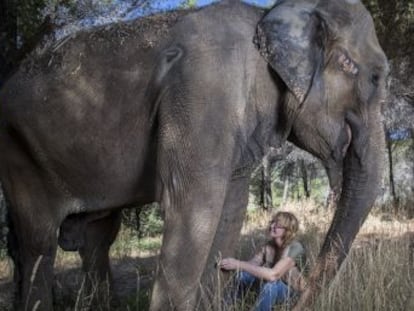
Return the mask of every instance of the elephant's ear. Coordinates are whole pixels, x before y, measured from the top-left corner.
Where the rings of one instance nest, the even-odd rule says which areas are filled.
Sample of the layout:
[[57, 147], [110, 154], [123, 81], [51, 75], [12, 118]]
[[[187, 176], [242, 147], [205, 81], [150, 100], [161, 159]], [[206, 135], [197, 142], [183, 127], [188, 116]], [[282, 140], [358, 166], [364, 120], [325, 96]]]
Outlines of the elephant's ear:
[[261, 54], [278, 74], [301, 104], [308, 94], [314, 75], [319, 64], [323, 51], [323, 42], [324, 25], [322, 17], [315, 10], [317, 1], [291, 0], [293, 1], [281, 1], [269, 11], [258, 24], [255, 41]]

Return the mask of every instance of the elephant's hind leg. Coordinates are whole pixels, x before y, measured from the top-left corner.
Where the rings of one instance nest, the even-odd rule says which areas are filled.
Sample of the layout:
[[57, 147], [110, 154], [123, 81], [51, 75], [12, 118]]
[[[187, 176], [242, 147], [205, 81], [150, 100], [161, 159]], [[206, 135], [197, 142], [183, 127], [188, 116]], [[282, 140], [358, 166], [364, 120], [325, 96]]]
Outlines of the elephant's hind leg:
[[33, 171], [26, 169], [21, 171], [11, 171], [6, 176], [2, 176], [3, 185], [9, 205], [10, 229], [8, 238], [9, 246], [9, 251], [15, 266], [15, 274], [14, 278], [16, 283], [15, 310], [53, 310], [52, 288], [53, 284], [53, 267], [57, 245], [57, 239], [56, 235], [58, 222], [51, 212], [50, 206], [42, 182]]
[[82, 259], [82, 268], [85, 274], [84, 291], [82, 295], [84, 305], [93, 304], [95, 310], [111, 310], [113, 294], [113, 283], [109, 258], [109, 250], [117, 235], [121, 224], [121, 211], [113, 211], [107, 216], [93, 221], [87, 224], [85, 229], [83, 243], [79, 250], [79, 253]]

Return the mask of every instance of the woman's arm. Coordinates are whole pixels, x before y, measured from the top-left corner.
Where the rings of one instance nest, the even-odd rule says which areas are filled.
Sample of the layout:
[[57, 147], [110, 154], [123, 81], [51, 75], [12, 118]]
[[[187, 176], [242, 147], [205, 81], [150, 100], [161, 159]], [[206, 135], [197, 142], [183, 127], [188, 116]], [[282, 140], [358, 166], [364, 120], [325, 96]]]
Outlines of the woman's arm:
[[295, 261], [289, 257], [285, 257], [278, 261], [273, 268], [269, 268], [261, 266], [258, 266], [250, 262], [242, 261], [238, 260], [234, 258], [225, 258], [219, 263], [219, 267], [225, 270], [236, 270], [245, 271], [259, 278], [272, 282], [278, 280], [288, 271], [295, 266]]
[[260, 251], [256, 253], [254, 257], [253, 257], [249, 260], [246, 262], [253, 264], [251, 265], [260, 266], [264, 264], [264, 259], [265, 247], [263, 247]]

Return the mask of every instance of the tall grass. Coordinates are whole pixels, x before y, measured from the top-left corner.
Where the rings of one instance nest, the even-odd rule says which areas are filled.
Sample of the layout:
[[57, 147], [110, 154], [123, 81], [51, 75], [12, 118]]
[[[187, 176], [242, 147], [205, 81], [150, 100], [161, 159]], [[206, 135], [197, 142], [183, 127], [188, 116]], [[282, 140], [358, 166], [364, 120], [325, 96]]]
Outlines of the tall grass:
[[318, 302], [316, 310], [333, 310], [344, 311], [359, 310], [363, 311], [380, 310], [388, 311], [395, 310], [414, 310], [414, 298], [413, 294], [414, 282], [414, 269], [412, 257], [412, 251], [409, 240], [405, 235], [399, 238], [389, 239], [374, 239], [368, 242], [362, 244], [358, 243], [352, 250], [349, 256], [331, 286], [325, 288]]
[[[395, 217], [374, 212], [368, 218], [356, 239], [349, 255], [342, 266], [333, 282], [328, 286], [323, 287], [322, 293], [316, 303], [315, 310], [322, 311], [414, 311], [414, 220], [395, 219]], [[154, 256], [159, 250], [162, 236], [145, 238], [138, 241], [135, 233], [128, 229], [124, 229], [112, 247], [111, 256], [113, 258], [115, 279], [121, 274], [129, 277], [129, 283], [127, 287], [121, 278], [122, 284], [118, 284], [118, 307], [111, 307], [111, 310], [147, 310], [149, 302], [150, 280], [154, 266]], [[307, 248], [308, 256], [311, 265], [314, 263], [331, 220], [333, 213], [318, 206], [312, 201], [286, 203], [283, 209], [291, 211], [297, 215], [301, 224], [299, 238]], [[272, 212], [248, 211], [240, 241], [237, 247], [237, 258], [246, 259], [253, 255], [255, 248], [259, 248], [267, 238], [267, 227]], [[210, 311], [246, 311], [252, 308], [255, 298], [253, 294], [248, 295], [245, 300], [233, 306], [220, 304], [230, 283], [221, 279], [223, 275], [218, 271], [214, 277], [222, 280], [214, 289], [201, 289], [211, 300]], [[57, 310], [81, 310], [82, 290], [82, 275], [77, 269], [77, 278], [69, 292], [62, 292], [70, 285], [66, 283], [58, 284]], [[74, 253], [66, 253], [59, 251], [56, 266], [58, 271], [79, 267], [80, 263], [79, 257]], [[11, 268], [9, 261], [4, 260], [0, 262], [0, 286], [2, 280], [11, 280]], [[280, 311], [287, 310], [286, 306], [275, 306], [274, 310]], [[4, 309], [5, 304], [0, 293], [0, 310]], [[143, 256], [152, 262], [144, 261]]]
[[[320, 311], [382, 311], [403, 310], [410, 311], [414, 309], [414, 222], [407, 220], [397, 220], [375, 212], [367, 219], [355, 241], [349, 255], [342, 266], [333, 282], [329, 286], [325, 285], [314, 309]], [[298, 203], [288, 203], [283, 210], [289, 210], [297, 215], [301, 223], [301, 232], [298, 237], [306, 246], [311, 266], [315, 261], [333, 215], [332, 211], [328, 211], [317, 207], [310, 201], [305, 201]], [[263, 240], [267, 225], [267, 221], [270, 217], [270, 213], [255, 212], [248, 215], [246, 224], [243, 229], [244, 239], [252, 246]], [[249, 258], [245, 246], [241, 245], [240, 257]], [[251, 306], [247, 301], [244, 307], [236, 310], [250, 310]], [[283, 306], [273, 308], [277, 310], [285, 310]]]

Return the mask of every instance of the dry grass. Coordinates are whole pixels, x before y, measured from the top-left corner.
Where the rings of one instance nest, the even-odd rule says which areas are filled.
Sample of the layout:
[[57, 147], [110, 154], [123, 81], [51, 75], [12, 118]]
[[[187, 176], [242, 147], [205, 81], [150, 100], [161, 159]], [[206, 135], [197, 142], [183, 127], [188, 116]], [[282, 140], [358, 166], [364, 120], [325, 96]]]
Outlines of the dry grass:
[[[414, 220], [397, 219], [391, 215], [377, 213], [373, 211], [361, 229], [347, 259], [341, 268], [333, 283], [329, 286], [325, 286], [314, 309], [320, 311], [369, 311], [414, 310]], [[284, 210], [293, 212], [299, 218], [301, 225], [300, 239], [303, 240], [308, 250], [308, 256], [312, 264], [317, 256], [325, 234], [328, 229], [334, 212], [316, 208], [314, 203], [309, 201], [287, 203]], [[250, 214], [243, 230], [244, 237], [248, 237], [251, 247], [264, 239], [270, 213], [263, 212]], [[248, 257], [242, 244], [241, 256]], [[249, 306], [238, 310], [249, 310]], [[284, 308], [275, 308], [276, 311]]]
[[[332, 284], [324, 288], [315, 309], [319, 311], [371, 311], [414, 310], [414, 220], [397, 219], [389, 215], [373, 212], [367, 219], [355, 241], [350, 254]], [[115, 280], [121, 307], [117, 310], [146, 310], [148, 303], [149, 286], [152, 273], [160, 238], [154, 238], [139, 242], [133, 234], [124, 231], [110, 252], [113, 259]], [[307, 247], [310, 263], [314, 262], [332, 218], [333, 213], [317, 206], [311, 201], [286, 203], [284, 210], [292, 211], [299, 218], [301, 225], [300, 238]], [[75, 307], [82, 281], [82, 277], [79, 270], [80, 260], [76, 253], [66, 253], [59, 251], [55, 266], [59, 273], [56, 285], [63, 294], [59, 294], [63, 307], [56, 310], [81, 310]], [[238, 249], [238, 256], [246, 260], [265, 239], [270, 213], [262, 212], [248, 212]], [[1, 290], [5, 289], [10, 290], [12, 269], [9, 260], [2, 260], [0, 264], [0, 310], [5, 306], [5, 300], [9, 300], [11, 296]], [[249, 310], [253, 301], [251, 297], [240, 305], [220, 309], [224, 311]], [[223, 284], [215, 288], [214, 301], [220, 301], [224, 290]], [[77, 279], [72, 282], [65, 279], [64, 275]], [[64, 292], [66, 287], [71, 287], [70, 291]], [[283, 307], [276, 307], [275, 310], [283, 310]], [[67, 303], [68, 295], [72, 299]], [[221, 311], [216, 308], [211, 309], [215, 311]]]
[[11, 276], [12, 272], [12, 264], [11, 264], [9, 259], [3, 259], [5, 260], [0, 260], [0, 280], [3, 279], [8, 278]]

